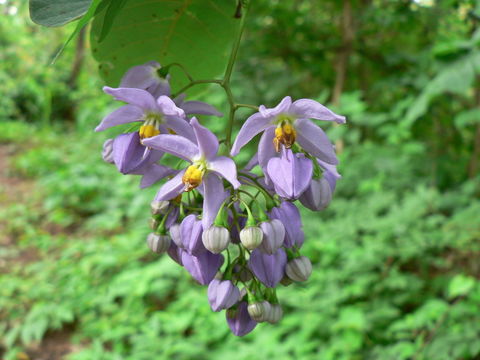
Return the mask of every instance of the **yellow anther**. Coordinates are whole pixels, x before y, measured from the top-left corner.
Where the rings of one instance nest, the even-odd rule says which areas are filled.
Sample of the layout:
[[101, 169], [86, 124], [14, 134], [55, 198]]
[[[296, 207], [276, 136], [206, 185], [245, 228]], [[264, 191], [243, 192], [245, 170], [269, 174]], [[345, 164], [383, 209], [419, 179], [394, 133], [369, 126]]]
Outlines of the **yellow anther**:
[[288, 150], [295, 143], [296, 135], [296, 130], [290, 123], [285, 123], [275, 129], [275, 136], [273, 140], [274, 145], [277, 152], [281, 151], [280, 150], [280, 145], [284, 145]]
[[175, 134], [177, 134], [173, 129], [169, 128], [168, 129], [169, 134], [177, 135]]
[[185, 185], [185, 191], [190, 191], [197, 187], [201, 184], [204, 171], [200, 170], [197, 166], [198, 165], [190, 165], [186, 170], [182, 178], [182, 181]]
[[160, 134], [160, 131], [153, 125], [149, 125], [142, 125], [139, 130], [139, 135], [141, 139], [149, 138]]

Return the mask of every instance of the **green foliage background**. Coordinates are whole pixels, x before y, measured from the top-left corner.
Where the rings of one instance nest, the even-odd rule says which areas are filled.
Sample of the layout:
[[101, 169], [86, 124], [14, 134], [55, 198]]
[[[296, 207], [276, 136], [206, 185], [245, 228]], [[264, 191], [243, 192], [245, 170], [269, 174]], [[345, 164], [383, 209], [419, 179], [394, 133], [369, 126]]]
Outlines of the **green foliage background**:
[[[101, 92], [101, 82], [94, 62], [88, 55], [78, 78], [71, 82], [72, 67], [77, 51], [73, 40], [54, 66], [48, 65], [76, 24], [60, 29], [45, 29], [30, 23], [25, 2], [10, 0], [0, 6], [0, 122], [0, 163], [4, 167], [0, 187], [0, 357], [7, 359], [67, 358], [77, 360], [142, 359], [316, 359], [443, 360], [480, 358], [480, 98], [479, 75], [480, 65], [477, 3], [470, 1], [347, 0], [341, 1], [254, 0], [233, 79], [233, 94], [244, 102], [272, 106], [285, 95], [314, 98], [348, 116], [347, 126], [327, 128], [330, 136], [342, 146], [340, 171], [343, 175], [330, 208], [321, 213], [303, 212], [307, 239], [303, 251], [313, 260], [314, 272], [308, 283], [281, 288], [279, 294], [286, 315], [278, 326], [262, 325], [244, 339], [231, 336], [223, 315], [210, 312], [204, 287], [196, 285], [184, 270], [167, 258], [150, 254], [145, 245], [150, 200], [157, 189], [138, 190], [138, 178], [120, 175], [100, 158], [102, 141], [118, 132], [94, 134], [92, 130], [101, 118], [117, 105]], [[227, 105], [222, 92], [210, 87], [199, 96], [225, 110]], [[217, 119], [203, 119], [219, 133], [223, 125]], [[238, 117], [237, 130], [247, 115], [247, 111]], [[14, 5], [19, 14], [8, 15]]]

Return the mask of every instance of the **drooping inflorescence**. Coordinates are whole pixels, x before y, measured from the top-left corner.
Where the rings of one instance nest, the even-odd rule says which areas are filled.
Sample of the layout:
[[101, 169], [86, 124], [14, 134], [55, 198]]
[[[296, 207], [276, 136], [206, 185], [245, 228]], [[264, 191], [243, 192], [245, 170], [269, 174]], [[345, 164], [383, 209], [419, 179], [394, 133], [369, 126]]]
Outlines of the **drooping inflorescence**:
[[[295, 201], [314, 211], [324, 210], [331, 201], [339, 175], [336, 168], [338, 161], [332, 144], [324, 132], [311, 119], [345, 123], [345, 117], [336, 114], [314, 100], [302, 99], [294, 101], [287, 95], [274, 109], [262, 106], [244, 122], [229, 154], [220, 154], [220, 143], [215, 134], [201, 124], [193, 115], [222, 116], [213, 106], [197, 101], [184, 101], [185, 96], [171, 97], [168, 75], [164, 76], [159, 63], [151, 62], [131, 68], [124, 76], [119, 88], [104, 87], [104, 92], [126, 104], [105, 117], [95, 130], [101, 131], [113, 126], [130, 123], [135, 124], [129, 131], [105, 142], [102, 154], [105, 161], [114, 164], [122, 174], [141, 175], [141, 187], [150, 187], [165, 178], [151, 204], [150, 233], [147, 238], [148, 247], [155, 253], [166, 253], [176, 262], [185, 268], [198, 283], [208, 286], [208, 300], [213, 311], [226, 310], [226, 320], [232, 332], [239, 337], [251, 332], [259, 322], [277, 323], [284, 314], [277, 297], [276, 286], [307, 280], [312, 272], [312, 265], [309, 259], [300, 253], [304, 240], [301, 218]], [[248, 142], [261, 133], [257, 154], [241, 170], [233, 159]], [[176, 166], [167, 166], [163, 160], [169, 156], [179, 159]]]

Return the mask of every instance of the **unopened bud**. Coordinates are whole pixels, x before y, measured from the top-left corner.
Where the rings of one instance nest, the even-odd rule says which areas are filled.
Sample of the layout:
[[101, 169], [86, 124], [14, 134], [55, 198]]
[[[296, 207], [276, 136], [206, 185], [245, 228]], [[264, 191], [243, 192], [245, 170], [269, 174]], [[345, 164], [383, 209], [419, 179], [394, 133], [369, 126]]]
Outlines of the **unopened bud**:
[[169, 204], [169, 202], [167, 201], [157, 201], [155, 200], [151, 202], [151, 212], [154, 216], [155, 215], [165, 214], [168, 208]]
[[278, 323], [282, 318], [283, 316], [283, 310], [280, 304], [272, 304], [271, 307], [269, 315], [269, 319], [268, 317], [267, 321], [272, 324]]
[[260, 226], [264, 234], [263, 239], [259, 247], [261, 251], [267, 254], [273, 254], [283, 245], [285, 237], [285, 228], [281, 221], [277, 219], [271, 219], [273, 220], [261, 222]]
[[230, 242], [230, 235], [228, 231], [225, 227], [216, 226], [214, 225], [208, 229], [203, 232], [202, 237], [202, 241], [206, 249], [215, 254], [217, 254], [221, 252], [227, 248]]
[[105, 162], [113, 164], [114, 163], [113, 154], [113, 145], [114, 139], [108, 139], [104, 142], [102, 152], [102, 157]]
[[234, 273], [237, 279], [238, 279], [242, 282], [245, 283], [251, 280], [252, 279], [252, 275], [250, 270], [246, 267], [244, 266], [236, 265], [234, 268]]
[[242, 229], [239, 236], [242, 244], [246, 248], [250, 250], [254, 250], [256, 248], [262, 243], [263, 238], [263, 234], [262, 229], [256, 226], [250, 226]]
[[312, 269], [312, 265], [309, 259], [304, 256], [300, 256], [288, 262], [286, 266], [286, 273], [289, 278], [295, 281], [300, 282], [308, 280], [309, 276], [311, 275]]
[[147, 243], [149, 247], [153, 252], [157, 253], [161, 253], [165, 252], [169, 249], [171, 240], [169, 235], [163, 235], [152, 233], [150, 233], [147, 238]]
[[270, 302], [265, 301], [261, 301], [263, 302], [255, 302], [248, 305], [248, 312], [250, 316], [254, 321], [259, 322], [264, 322], [268, 320], [270, 316], [271, 306]]
[[306, 207], [313, 211], [319, 211], [325, 209], [330, 203], [332, 199], [332, 190], [328, 181], [323, 177], [320, 179], [313, 179], [308, 187], [303, 194], [299, 198], [300, 202]]

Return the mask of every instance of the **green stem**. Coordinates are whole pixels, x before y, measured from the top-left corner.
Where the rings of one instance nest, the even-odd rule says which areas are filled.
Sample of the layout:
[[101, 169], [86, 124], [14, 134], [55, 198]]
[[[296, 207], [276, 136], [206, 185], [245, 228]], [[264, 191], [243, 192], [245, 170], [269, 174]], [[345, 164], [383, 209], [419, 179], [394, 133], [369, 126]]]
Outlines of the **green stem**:
[[226, 92], [230, 105], [229, 120], [226, 131], [226, 144], [229, 148], [231, 145], [231, 138], [233, 127], [235, 112], [238, 107], [236, 107], [233, 98], [230, 87], [230, 81], [233, 69], [238, 53], [238, 52], [245, 26], [245, 21], [248, 10], [248, 0], [242, 5], [243, 9], [242, 16], [240, 22], [238, 33], [234, 43], [232, 49], [223, 80], [222, 85]]
[[176, 97], [187, 90], [196, 85], [205, 84], [217, 84], [222, 86], [223, 80], [215, 79], [209, 79], [205, 80], [196, 80], [190, 81], [190, 83], [185, 86], [178, 91], [174, 94], [173, 93], [172, 98], [174, 98]]

